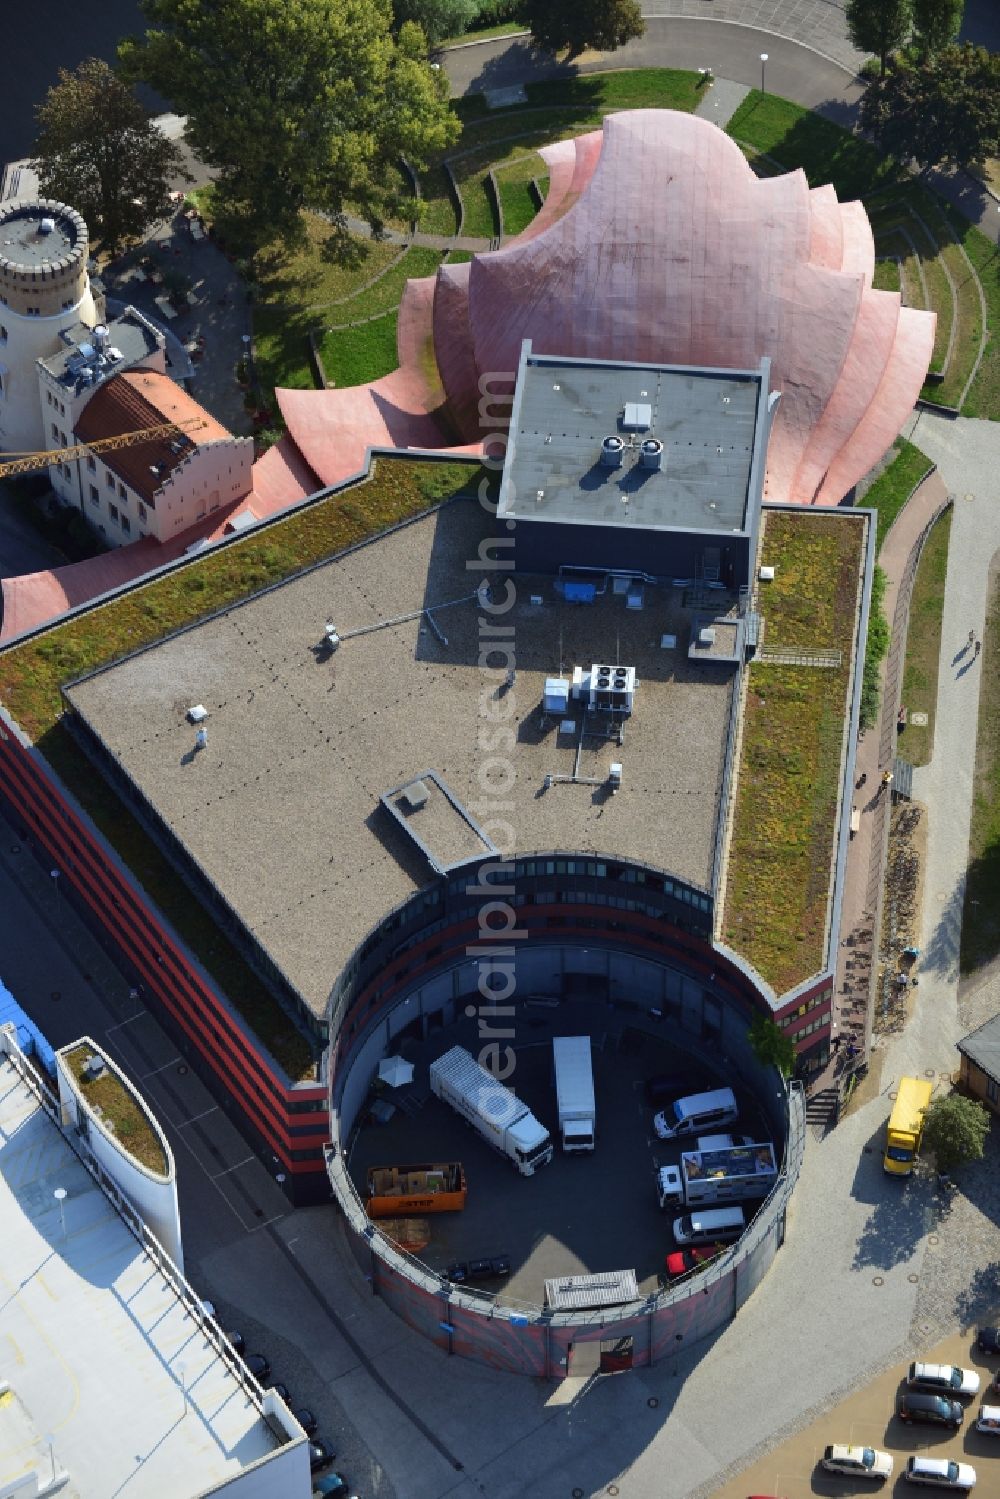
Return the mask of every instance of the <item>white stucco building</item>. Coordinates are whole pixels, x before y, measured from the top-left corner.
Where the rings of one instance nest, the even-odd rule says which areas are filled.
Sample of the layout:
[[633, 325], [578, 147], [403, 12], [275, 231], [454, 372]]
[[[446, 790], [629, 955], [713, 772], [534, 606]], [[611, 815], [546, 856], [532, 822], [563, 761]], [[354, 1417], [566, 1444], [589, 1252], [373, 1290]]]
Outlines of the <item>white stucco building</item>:
[[38, 396], [37, 360], [53, 355], [59, 348], [63, 331], [81, 323], [94, 327], [104, 316], [103, 298], [94, 298], [88, 273], [88, 233], [84, 220], [74, 209], [52, 200], [41, 199], [30, 202], [14, 201], [0, 204], [0, 449], [10, 452], [36, 451], [47, 446]]

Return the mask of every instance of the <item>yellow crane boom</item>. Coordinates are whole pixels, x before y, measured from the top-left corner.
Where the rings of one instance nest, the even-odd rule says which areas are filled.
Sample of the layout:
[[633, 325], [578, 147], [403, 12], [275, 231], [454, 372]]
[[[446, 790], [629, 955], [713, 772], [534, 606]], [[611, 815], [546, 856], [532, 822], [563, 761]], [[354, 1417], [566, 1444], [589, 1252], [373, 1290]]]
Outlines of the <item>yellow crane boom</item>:
[[119, 450], [139, 443], [153, 441], [207, 425], [202, 418], [185, 418], [176, 422], [168, 422], [86, 443], [38, 452], [9, 454], [0, 458], [0, 479], [17, 476], [62, 463], [77, 462], [90, 455]]

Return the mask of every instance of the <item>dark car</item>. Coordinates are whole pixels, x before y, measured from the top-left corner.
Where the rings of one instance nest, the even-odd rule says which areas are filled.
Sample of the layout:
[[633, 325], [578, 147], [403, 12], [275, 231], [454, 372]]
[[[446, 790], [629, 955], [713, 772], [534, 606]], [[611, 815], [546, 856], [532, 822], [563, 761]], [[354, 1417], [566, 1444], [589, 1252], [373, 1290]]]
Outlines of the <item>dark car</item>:
[[318, 1423], [314, 1414], [307, 1408], [298, 1408], [293, 1411], [293, 1415], [295, 1419], [305, 1432], [308, 1437], [312, 1436], [316, 1433]]
[[920, 1392], [908, 1389], [902, 1397], [898, 1410], [899, 1419], [908, 1424], [917, 1423], [957, 1429], [964, 1419], [964, 1408], [958, 1401], [939, 1395]]
[[647, 1078], [644, 1084], [644, 1094], [647, 1105], [658, 1108], [664, 1102], [693, 1091], [689, 1073], [661, 1073]]
[[976, 1347], [981, 1353], [989, 1355], [1000, 1355], [1000, 1327], [989, 1326], [980, 1328], [977, 1334]]
[[271, 1367], [269, 1361], [264, 1355], [257, 1353], [243, 1354], [243, 1362], [249, 1371], [260, 1384], [270, 1379]]
[[323, 1496], [323, 1499], [340, 1499], [350, 1493], [350, 1487], [343, 1475], [337, 1472], [330, 1472], [317, 1479], [314, 1486], [314, 1494]]
[[317, 1473], [329, 1467], [336, 1458], [336, 1452], [329, 1443], [317, 1437], [310, 1440], [308, 1445], [310, 1469], [311, 1473]]

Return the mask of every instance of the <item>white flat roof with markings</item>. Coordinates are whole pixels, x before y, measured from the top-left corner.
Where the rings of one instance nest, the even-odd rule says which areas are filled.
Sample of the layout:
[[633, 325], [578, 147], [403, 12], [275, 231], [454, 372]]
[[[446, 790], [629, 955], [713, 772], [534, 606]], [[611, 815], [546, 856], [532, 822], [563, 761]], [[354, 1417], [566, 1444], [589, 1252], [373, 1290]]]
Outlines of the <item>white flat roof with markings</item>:
[[60, 1471], [69, 1476], [60, 1492], [68, 1496], [186, 1499], [241, 1478], [231, 1492], [305, 1499], [310, 1490], [304, 1434], [290, 1436], [273, 1413], [275, 1396], [264, 1395], [221, 1354], [199, 1318], [190, 1289], [155, 1262], [118, 1210], [96, 1183], [9, 1056], [0, 1053], [0, 1217], [3, 1251], [0, 1263], [0, 1489], [35, 1473], [43, 1487]]

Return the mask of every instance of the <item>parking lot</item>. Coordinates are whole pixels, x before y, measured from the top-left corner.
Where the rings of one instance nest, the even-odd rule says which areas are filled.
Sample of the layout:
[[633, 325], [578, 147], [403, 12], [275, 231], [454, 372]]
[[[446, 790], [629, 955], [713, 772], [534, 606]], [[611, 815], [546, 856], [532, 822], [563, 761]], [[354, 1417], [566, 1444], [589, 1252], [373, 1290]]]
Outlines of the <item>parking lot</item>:
[[[527, 1010], [517, 1022], [516, 1068], [508, 1083], [554, 1137], [554, 1160], [526, 1179], [429, 1090], [428, 1063], [457, 1043], [476, 1055], [482, 1044], [469, 1021], [435, 1033], [428, 1042], [403, 1047], [415, 1070], [412, 1085], [380, 1095], [398, 1107], [387, 1124], [366, 1124], [356, 1138], [350, 1156], [351, 1175], [363, 1199], [368, 1168], [459, 1160], [464, 1168], [469, 1191], [465, 1210], [426, 1216], [432, 1239], [418, 1257], [439, 1272], [456, 1263], [506, 1254], [513, 1265], [509, 1281], [484, 1285], [519, 1301], [541, 1302], [545, 1279], [560, 1275], [634, 1268], [643, 1293], [657, 1289], [667, 1252], [674, 1247], [669, 1224], [680, 1208], [660, 1212], [655, 1189], [655, 1167], [679, 1160], [681, 1143], [657, 1141], [652, 1128], [653, 1110], [644, 1101], [643, 1080], [658, 1072], [683, 1072], [690, 1080], [685, 1091], [695, 1092], [726, 1083], [677, 1048], [632, 1029], [606, 1005], [577, 1000], [554, 1009]], [[588, 1034], [592, 1037], [597, 1123], [596, 1150], [566, 1155], [559, 1145], [551, 1043], [553, 1034]], [[771, 1136], [750, 1096], [742, 1092], [740, 1128], [766, 1141]]]
[[[905, 1388], [907, 1361], [902, 1360], [866, 1387], [856, 1391], [717, 1491], [715, 1499], [746, 1499], [747, 1495], [767, 1495], [782, 1499], [811, 1495], [840, 1499], [860, 1494], [911, 1495], [921, 1492], [902, 1475], [911, 1454], [953, 1459], [973, 1466], [978, 1476], [973, 1494], [991, 1499], [1000, 1493], [1000, 1437], [980, 1434], [974, 1430], [978, 1412], [1000, 1360], [982, 1356], [974, 1349], [975, 1329], [971, 1333], [954, 1335], [932, 1348], [920, 1349], [918, 1356], [927, 1361], [955, 1364], [978, 1371], [981, 1381], [980, 1393], [967, 1403], [963, 1426], [954, 1433], [927, 1426], [907, 1426], [895, 1415], [898, 1401]], [[825, 1447], [832, 1442], [874, 1446], [893, 1455], [894, 1469], [891, 1479], [883, 1486], [826, 1472], [817, 1465]], [[986, 1394], [986, 1403], [1000, 1403], [1000, 1396]], [[947, 1489], [928, 1488], [927, 1493], [946, 1493]], [[822, 1349], [817, 1347], [815, 1356], [822, 1359]], [[859, 1364], [865, 1353], [859, 1349]]]

